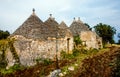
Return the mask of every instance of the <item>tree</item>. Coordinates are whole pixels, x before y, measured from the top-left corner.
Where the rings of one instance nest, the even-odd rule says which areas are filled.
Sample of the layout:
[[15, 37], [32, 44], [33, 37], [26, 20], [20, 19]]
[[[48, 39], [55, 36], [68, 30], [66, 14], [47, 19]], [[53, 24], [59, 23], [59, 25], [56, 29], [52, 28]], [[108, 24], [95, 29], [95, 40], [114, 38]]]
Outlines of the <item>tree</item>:
[[83, 24], [89, 28], [89, 30], [92, 30], [92, 28], [90, 27], [91, 26], [86, 23]]
[[0, 30], [0, 39], [5, 39], [11, 34], [7, 31]]
[[109, 43], [107, 42], [111, 43], [114, 43], [113, 37], [115, 33], [116, 35], [116, 29], [115, 28], [110, 26], [110, 25], [100, 23], [95, 26], [94, 27], [96, 33], [101, 37], [102, 37], [103, 43], [104, 44]]
[[81, 43], [82, 45], [82, 42], [79, 36], [74, 36], [74, 41], [76, 46], [80, 45]]
[[120, 44], [120, 33], [118, 33], [118, 39], [119, 37], [118, 44]]

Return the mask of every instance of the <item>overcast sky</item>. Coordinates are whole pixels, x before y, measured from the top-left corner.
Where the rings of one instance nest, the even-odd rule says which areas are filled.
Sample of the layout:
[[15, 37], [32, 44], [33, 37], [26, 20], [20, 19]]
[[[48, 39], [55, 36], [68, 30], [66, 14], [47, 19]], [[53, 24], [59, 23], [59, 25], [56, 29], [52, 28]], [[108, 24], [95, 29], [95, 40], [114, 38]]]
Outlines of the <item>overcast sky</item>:
[[[58, 22], [59, 24], [61, 21], [65, 21], [68, 26], [72, 23], [74, 17], [80, 17], [81, 20], [85, 23], [87, 23], [92, 27], [101, 22], [102, 23], [110, 25], [116, 28], [117, 29], [117, 33], [120, 33], [120, 0], [0, 0], [0, 29], [5, 30], [7, 30], [11, 32], [11, 33], [15, 31], [32, 13], [32, 9], [35, 8], [36, 15], [43, 21], [47, 20], [47, 19], [49, 16], [49, 14], [53, 14], [53, 16]], [[115, 35], [115, 39], [118, 40], [116, 36]]]

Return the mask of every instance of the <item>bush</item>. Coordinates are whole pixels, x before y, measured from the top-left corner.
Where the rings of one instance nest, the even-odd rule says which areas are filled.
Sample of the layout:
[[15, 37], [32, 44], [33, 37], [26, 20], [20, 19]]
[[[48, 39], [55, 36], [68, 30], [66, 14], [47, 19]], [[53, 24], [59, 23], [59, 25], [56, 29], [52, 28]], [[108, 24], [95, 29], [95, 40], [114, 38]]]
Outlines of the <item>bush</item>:
[[5, 39], [11, 34], [7, 31], [0, 30], [0, 39]]
[[53, 62], [49, 59], [44, 59], [43, 61], [45, 65], [48, 65], [52, 63]]
[[6, 68], [7, 64], [7, 61], [6, 60], [2, 60], [1, 62], [0, 60], [0, 69], [2, 69]]
[[82, 42], [79, 36], [75, 36], [74, 39], [75, 45], [77, 46], [81, 44], [82, 44]]
[[7, 41], [5, 40], [0, 40], [0, 68], [5, 68], [7, 65], [6, 57], [5, 52], [6, 54], [6, 49], [8, 48]]
[[81, 49], [80, 52], [82, 54], [87, 54], [88, 52], [89, 51], [85, 49]]
[[71, 54], [69, 54], [64, 51], [61, 52], [61, 58], [64, 59], [70, 59], [74, 58], [80, 54], [80, 51], [77, 49], [73, 49], [73, 53]]
[[62, 59], [66, 57], [66, 52], [65, 51], [61, 51], [61, 55], [60, 53]]
[[81, 52], [77, 49], [73, 49], [73, 56], [78, 56], [80, 53]]
[[36, 59], [37, 64], [42, 63], [44, 63], [44, 65], [48, 65], [52, 63], [53, 62], [49, 59], [37, 58], [39, 59]]
[[13, 70], [13, 71], [18, 70], [24, 69], [22, 68], [24, 67], [19, 64], [16, 64], [13, 66], [9, 68]]
[[64, 51], [62, 51], [61, 54], [61, 58], [64, 59], [70, 59], [74, 58], [73, 54], [68, 54]]
[[99, 51], [98, 49], [92, 48], [94, 49], [90, 49], [89, 52], [90, 53], [95, 53]]
[[10, 67], [10, 68], [6, 70], [4, 67], [4, 69], [0, 69], [1, 74], [5, 75], [6, 74], [12, 73], [18, 70], [22, 70], [26, 68], [25, 67], [20, 65], [21, 64], [15, 64], [15, 65]]

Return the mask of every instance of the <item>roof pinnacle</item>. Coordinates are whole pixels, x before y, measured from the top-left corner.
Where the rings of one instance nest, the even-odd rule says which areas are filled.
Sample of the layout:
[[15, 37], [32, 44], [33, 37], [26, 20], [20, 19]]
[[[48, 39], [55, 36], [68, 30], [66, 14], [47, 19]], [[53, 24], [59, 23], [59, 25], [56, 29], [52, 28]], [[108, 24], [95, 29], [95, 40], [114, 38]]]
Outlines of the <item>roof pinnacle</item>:
[[52, 18], [52, 14], [50, 14], [50, 18]]
[[73, 19], [73, 22], [77, 21], [76, 20], [75, 16]]
[[55, 18], [51, 16], [53, 15], [51, 13], [50, 15], [50, 19], [55, 20]]
[[80, 17], [78, 17], [78, 21], [80, 21]]
[[33, 11], [32, 9], [33, 12], [33, 15], [35, 15], [35, 9], [33, 7]]

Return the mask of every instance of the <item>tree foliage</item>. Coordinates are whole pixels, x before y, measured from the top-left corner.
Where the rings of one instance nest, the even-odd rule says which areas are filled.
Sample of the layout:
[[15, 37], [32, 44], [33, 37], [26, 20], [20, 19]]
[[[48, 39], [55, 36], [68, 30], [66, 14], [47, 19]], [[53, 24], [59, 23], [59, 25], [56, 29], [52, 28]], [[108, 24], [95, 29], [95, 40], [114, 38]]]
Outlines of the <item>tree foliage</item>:
[[5, 40], [0, 40], [0, 69], [5, 68], [7, 65], [6, 56], [5, 53], [7, 52], [5, 52], [8, 47], [8, 42]]
[[89, 30], [93, 30], [92, 29], [89, 24], [85, 23], [83, 24], [89, 28]]
[[108, 42], [110, 43], [114, 43], [113, 37], [115, 33], [116, 35], [116, 29], [115, 28], [110, 26], [110, 25], [100, 23], [95, 26], [94, 27], [96, 33], [101, 37], [102, 37], [103, 41], [104, 44]]
[[118, 33], [118, 38], [120, 38], [120, 33]]
[[7, 31], [0, 30], [0, 39], [5, 39], [11, 34]]
[[120, 33], [118, 33], [118, 39], [119, 37], [118, 44], [120, 44]]
[[79, 36], [74, 36], [74, 41], [76, 46], [80, 44], [82, 44], [82, 42]]

